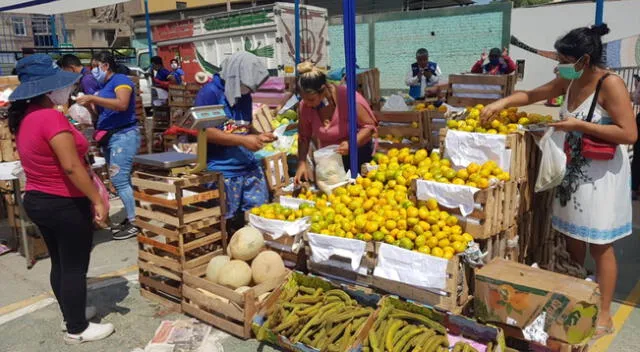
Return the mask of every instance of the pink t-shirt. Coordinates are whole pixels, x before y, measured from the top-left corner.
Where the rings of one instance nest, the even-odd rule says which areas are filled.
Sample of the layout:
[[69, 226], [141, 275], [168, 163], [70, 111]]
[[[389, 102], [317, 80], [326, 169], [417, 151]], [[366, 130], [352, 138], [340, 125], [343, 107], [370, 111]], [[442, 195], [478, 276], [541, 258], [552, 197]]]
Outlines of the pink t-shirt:
[[71, 124], [63, 114], [56, 110], [31, 105], [27, 110], [26, 115], [20, 125], [17, 135], [17, 147], [20, 157], [22, 166], [25, 172], [27, 181], [26, 186], [26, 191], [38, 191], [49, 194], [65, 197], [85, 197], [84, 193], [77, 189], [65, 173], [49, 143], [52, 138], [62, 132], [70, 132], [74, 137], [76, 146], [80, 159], [83, 160], [89, 148], [89, 144], [85, 137]]
[[[319, 144], [319, 148], [340, 143], [347, 140], [349, 135], [348, 123], [348, 117], [347, 90], [346, 86], [337, 86], [337, 106], [331, 119], [328, 126], [325, 127], [321, 119], [318, 111], [312, 107], [305, 106], [304, 101], [300, 103], [299, 139], [303, 140], [309, 140], [313, 137], [317, 138]], [[362, 106], [370, 115], [375, 122], [375, 116], [369, 105], [368, 101], [360, 94], [356, 91], [356, 103]], [[376, 125], [362, 125], [358, 120], [358, 130], [365, 127], [376, 129]]]

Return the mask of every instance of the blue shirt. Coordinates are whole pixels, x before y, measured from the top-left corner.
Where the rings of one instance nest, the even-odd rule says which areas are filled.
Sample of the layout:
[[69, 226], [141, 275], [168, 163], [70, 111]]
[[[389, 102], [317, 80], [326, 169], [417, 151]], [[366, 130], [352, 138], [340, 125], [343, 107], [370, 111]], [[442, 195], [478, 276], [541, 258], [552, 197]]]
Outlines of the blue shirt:
[[[96, 94], [100, 97], [110, 99], [116, 99], [116, 90], [125, 89], [129, 90], [131, 94], [128, 109], [124, 111], [117, 111], [109, 109], [96, 105], [99, 116], [97, 126], [98, 130], [112, 130], [136, 123], [135, 108], [135, 95], [133, 82], [126, 76], [122, 74], [113, 74], [104, 84], [102, 89]], [[130, 129], [137, 128], [134, 124]]]
[[179, 68], [174, 71], [170, 72], [172, 73], [170, 74], [174, 76], [176, 80], [176, 84], [181, 85], [182, 83], [182, 78], [184, 75], [184, 71], [180, 68]]
[[[215, 171], [223, 173], [224, 177], [230, 177], [241, 176], [255, 170], [259, 165], [257, 160], [252, 152], [242, 146], [224, 146], [212, 143], [208, 143], [207, 156], [208, 170]], [[201, 88], [196, 97], [194, 106], [224, 105], [225, 113], [233, 120], [240, 124], [250, 124], [252, 120], [252, 100], [250, 94], [243, 95], [236, 103], [233, 107], [230, 107], [224, 94], [224, 81], [216, 74], [211, 82]]]
[[100, 90], [100, 86], [97, 80], [93, 76], [91, 72], [87, 67], [83, 67], [81, 71], [82, 77], [79, 82], [81, 90], [84, 94], [91, 95], [95, 94], [96, 92]]
[[168, 78], [170, 74], [171, 76], [171, 71], [163, 67], [163, 68], [157, 71], [156, 75], [156, 79], [163, 81], [168, 81]]

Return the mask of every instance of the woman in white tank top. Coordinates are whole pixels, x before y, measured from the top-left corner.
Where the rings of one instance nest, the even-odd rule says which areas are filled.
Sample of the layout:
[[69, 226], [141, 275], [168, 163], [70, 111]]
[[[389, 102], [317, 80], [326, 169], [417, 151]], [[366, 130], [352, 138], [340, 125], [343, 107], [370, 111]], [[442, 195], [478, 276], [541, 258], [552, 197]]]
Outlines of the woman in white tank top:
[[[551, 124], [558, 130], [567, 132], [566, 143], [568, 154], [567, 171], [561, 185], [557, 187], [553, 210], [552, 227], [566, 236], [568, 249], [573, 259], [580, 264], [584, 263], [587, 247], [596, 263], [596, 274], [601, 293], [601, 307], [594, 339], [613, 332], [610, 309], [617, 278], [617, 265], [612, 243], [632, 233], [631, 178], [627, 146], [635, 143], [638, 133], [628, 91], [622, 79], [603, 69], [601, 36], [610, 32], [605, 24], [595, 27], [574, 29], [556, 42], [555, 46], [560, 63], [558, 67], [559, 77], [536, 89], [526, 92], [517, 92], [510, 96], [488, 105], [483, 111], [482, 118], [487, 119], [505, 108], [527, 105], [565, 94], [565, 101], [561, 109], [562, 121]], [[584, 133], [616, 145], [615, 157], [611, 160], [596, 160], [585, 158], [581, 152], [582, 137]], [[599, 80], [602, 81], [591, 122], [586, 122]]]

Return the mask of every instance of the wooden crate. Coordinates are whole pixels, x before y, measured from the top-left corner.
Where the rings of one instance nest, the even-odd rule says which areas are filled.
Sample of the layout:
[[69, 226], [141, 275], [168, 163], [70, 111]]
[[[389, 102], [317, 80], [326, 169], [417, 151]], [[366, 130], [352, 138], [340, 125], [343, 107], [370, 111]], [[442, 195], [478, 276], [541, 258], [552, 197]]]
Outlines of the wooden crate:
[[[185, 270], [183, 274], [182, 297], [182, 310], [186, 313], [195, 317], [219, 329], [223, 330], [243, 339], [251, 338], [251, 326], [253, 317], [263, 306], [265, 295], [279, 287], [285, 281], [287, 274], [252, 287], [242, 294], [222, 285], [211, 282], [205, 278], [207, 265], [203, 265], [192, 269]], [[216, 255], [224, 254], [221, 249]]]
[[[514, 90], [516, 81], [515, 74], [505, 75], [466, 74], [465, 74], [458, 74], [454, 75], [449, 75], [447, 95], [446, 100], [449, 105], [460, 107], [474, 106], [478, 104], [487, 105], [498, 99], [510, 95]], [[486, 95], [495, 95], [495, 98], [486, 98]]]
[[331, 279], [346, 283], [369, 287], [373, 282], [373, 271], [375, 267], [376, 259], [376, 248], [374, 242], [366, 242], [365, 255], [363, 255], [359, 268], [367, 272], [362, 272], [352, 271], [350, 267], [350, 258], [345, 258], [336, 256], [332, 256], [326, 263], [319, 264], [312, 261], [312, 249], [309, 243], [308, 234], [304, 232], [303, 236], [304, 248], [307, 259], [307, 267], [308, 271], [325, 277]]
[[357, 89], [360, 94], [368, 101], [373, 110], [379, 111], [381, 107], [380, 78], [380, 71], [376, 68], [375, 68], [359, 73], [356, 77], [357, 85]]
[[428, 144], [428, 148], [431, 149], [440, 148], [439, 130], [446, 127], [446, 118], [445, 116], [446, 112], [442, 112], [437, 110], [427, 110], [425, 113], [425, 125], [426, 139]]
[[172, 107], [184, 107], [189, 108], [193, 107], [194, 101], [201, 87], [202, 86], [196, 83], [189, 83], [185, 85], [170, 85], [168, 91], [169, 94], [168, 105]]
[[263, 160], [263, 168], [265, 173], [265, 177], [269, 190], [272, 194], [276, 191], [281, 189], [289, 184], [290, 179], [286, 153], [281, 152], [265, 157]]
[[[380, 124], [377, 131], [378, 139], [388, 135], [410, 139], [413, 137], [418, 137], [418, 142], [413, 142], [409, 144], [401, 143], [388, 143], [380, 140], [378, 146], [382, 151], [394, 148], [403, 148], [407, 147], [413, 149], [417, 149], [426, 148], [428, 143], [427, 138], [429, 133], [428, 128], [425, 124], [425, 112], [414, 111], [404, 112], [398, 112], [383, 111], [375, 113], [377, 119]], [[417, 125], [417, 128], [411, 125]]]
[[[474, 200], [476, 205], [472, 213], [463, 218], [459, 209], [440, 206], [440, 208], [452, 214], [457, 214], [461, 218], [464, 229], [476, 239], [480, 240], [489, 238], [515, 225], [518, 201], [517, 194], [517, 183], [513, 181], [508, 181], [477, 192], [474, 196]], [[417, 190], [417, 182], [414, 180], [411, 184], [411, 191], [414, 196]]]
[[396, 295], [402, 298], [425, 304], [451, 312], [455, 314], [459, 314], [471, 297], [470, 286], [472, 279], [471, 269], [467, 268], [458, 256], [455, 256], [448, 261], [447, 268], [447, 281], [445, 289], [441, 290], [432, 290], [416, 287], [409, 284], [372, 276], [372, 287], [390, 294]]
[[477, 240], [482, 251], [488, 253], [485, 258], [485, 262], [488, 262], [496, 258], [508, 259], [514, 261], [518, 261], [519, 248], [510, 247], [510, 243], [517, 241], [518, 231], [518, 225], [514, 225], [506, 230], [500, 232], [492, 237], [482, 240]]
[[0, 119], [0, 140], [10, 140], [13, 138], [13, 134], [10, 131], [8, 123], [8, 119]]
[[296, 236], [282, 236], [277, 239], [274, 239], [267, 234], [263, 234], [266, 247], [273, 251], [277, 252], [283, 260], [286, 267], [292, 270], [296, 270], [304, 272], [307, 272], [307, 261], [308, 259], [304, 248], [298, 248], [297, 252], [293, 249], [296, 240]]
[[188, 117], [189, 112], [190, 108], [188, 107], [173, 107], [173, 106], [169, 108], [169, 127], [175, 125], [179, 125], [180, 122], [184, 121], [185, 118]]
[[153, 114], [153, 130], [159, 131], [163, 131], [170, 127], [171, 120], [170, 113], [170, 108], [165, 106], [160, 107], [154, 107]]
[[[183, 270], [191, 269], [208, 264], [209, 260], [214, 257], [216, 251], [227, 246], [227, 240], [224, 216], [225, 203], [223, 177], [216, 173], [211, 173], [181, 177], [170, 177], [139, 172], [135, 172], [132, 178], [137, 217], [135, 223], [142, 231], [138, 236], [139, 254], [138, 264], [140, 273], [141, 294], [178, 312], [181, 308], [181, 287]], [[218, 190], [211, 190], [203, 186], [210, 183], [218, 185]]]
[[273, 121], [274, 117], [272, 112], [267, 105], [263, 105], [258, 109], [253, 111], [253, 116], [252, 125], [256, 130], [257, 132], [261, 133], [272, 132], [273, 128], [271, 125], [271, 121]]
[[[511, 151], [511, 156], [509, 172], [512, 180], [518, 181], [535, 180], [537, 173], [537, 166], [539, 155], [538, 148], [532, 136], [528, 133], [517, 132], [505, 135], [505, 148]], [[445, 142], [448, 129], [440, 129], [440, 154], [444, 155], [446, 147]], [[466, 132], [470, 134], [475, 132]]]

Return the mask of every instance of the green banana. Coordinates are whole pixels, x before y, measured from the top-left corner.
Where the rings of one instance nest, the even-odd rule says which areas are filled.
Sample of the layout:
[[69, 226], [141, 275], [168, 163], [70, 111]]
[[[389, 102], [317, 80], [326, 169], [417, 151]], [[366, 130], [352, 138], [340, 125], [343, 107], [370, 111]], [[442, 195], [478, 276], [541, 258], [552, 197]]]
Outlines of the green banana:
[[389, 316], [390, 318], [408, 320], [414, 320], [423, 324], [430, 328], [435, 330], [440, 333], [444, 335], [446, 334], [446, 329], [441, 324], [437, 323], [426, 317], [422, 316], [418, 314], [408, 312], [394, 309]]
[[377, 339], [375, 331], [372, 329], [370, 329], [368, 334], [369, 342], [372, 352], [381, 352], [378, 339]]
[[385, 347], [387, 351], [393, 351], [393, 339], [395, 335], [398, 331], [406, 322], [402, 320], [395, 320], [391, 325], [386, 333], [385, 338]]
[[393, 352], [401, 352], [407, 344], [409, 340], [416, 336], [420, 334], [424, 331], [422, 328], [414, 327], [398, 340], [398, 342], [394, 344], [394, 348]]

